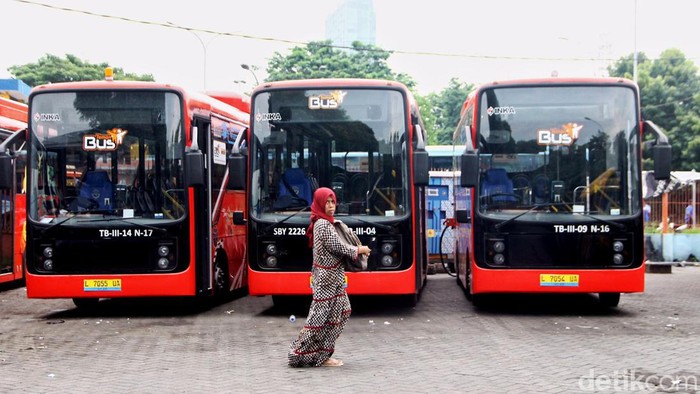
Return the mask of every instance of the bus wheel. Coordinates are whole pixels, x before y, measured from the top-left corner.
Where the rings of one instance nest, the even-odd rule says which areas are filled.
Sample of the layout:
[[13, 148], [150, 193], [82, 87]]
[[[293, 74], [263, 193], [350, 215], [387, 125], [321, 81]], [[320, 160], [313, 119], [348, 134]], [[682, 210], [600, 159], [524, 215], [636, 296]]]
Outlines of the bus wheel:
[[466, 285], [464, 286], [464, 290], [467, 300], [471, 301], [473, 304], [475, 300], [474, 301], [475, 296], [472, 292], [472, 280], [471, 269], [469, 268], [469, 264], [467, 263], [466, 281]]
[[410, 294], [401, 296], [402, 300], [402, 304], [408, 307], [412, 308], [417, 306], [419, 299], [419, 294], [417, 293], [415, 294]]
[[214, 287], [215, 297], [221, 298], [227, 295], [229, 290], [228, 277], [228, 267], [227, 260], [223, 254], [218, 254], [215, 262], [214, 273]]
[[599, 293], [599, 301], [602, 306], [607, 307], [617, 307], [619, 303], [620, 299], [620, 293]]
[[97, 308], [99, 302], [99, 298], [73, 298], [72, 300], [74, 304], [78, 309], [85, 310], [93, 310]]

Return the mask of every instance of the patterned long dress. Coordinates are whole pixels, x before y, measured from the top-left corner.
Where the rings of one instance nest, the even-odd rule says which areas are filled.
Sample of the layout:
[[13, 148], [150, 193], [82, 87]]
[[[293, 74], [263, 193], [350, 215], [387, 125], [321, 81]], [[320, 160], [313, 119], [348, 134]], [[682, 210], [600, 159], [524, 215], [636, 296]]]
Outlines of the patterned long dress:
[[313, 236], [313, 252], [312, 285], [313, 297], [307, 319], [297, 339], [291, 343], [288, 355], [288, 364], [293, 367], [302, 367], [319, 366], [333, 355], [336, 340], [342, 332], [351, 313], [351, 308], [345, 287], [345, 274], [342, 257], [358, 258], [357, 247], [347, 245], [341, 242], [332, 223], [320, 217], [314, 225]]

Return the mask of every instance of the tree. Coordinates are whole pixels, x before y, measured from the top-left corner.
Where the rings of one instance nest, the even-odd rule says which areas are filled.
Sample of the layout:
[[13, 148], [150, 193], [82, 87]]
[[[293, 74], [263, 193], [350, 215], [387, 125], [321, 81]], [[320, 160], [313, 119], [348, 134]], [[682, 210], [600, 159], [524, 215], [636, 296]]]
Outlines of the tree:
[[[36, 86], [49, 83], [94, 80], [99, 80], [104, 78], [104, 68], [109, 67], [108, 63], [92, 64], [84, 61], [73, 55], [67, 54], [65, 59], [49, 54], [47, 54], [35, 63], [11, 66], [8, 70], [15, 78], [20, 79], [31, 86]], [[126, 73], [122, 68], [114, 67], [114, 80], [123, 80], [154, 81], [152, 74], [144, 74], [140, 75], [133, 73]]]
[[433, 145], [446, 144], [451, 144], [453, 133], [459, 121], [462, 106], [469, 92], [474, 89], [474, 85], [463, 82], [456, 78], [452, 78], [447, 87], [438, 93], [430, 93], [426, 99], [427, 108], [421, 113], [430, 112], [432, 127], [427, 129], [429, 130], [428, 140], [429, 144]]
[[[661, 53], [658, 59], [651, 60], [643, 54], [638, 55], [638, 82], [640, 90], [643, 117], [653, 121], [666, 130], [672, 146], [672, 169], [677, 170], [687, 170], [696, 169], [700, 160], [700, 92], [700, 79], [697, 66], [691, 61], [678, 49], [667, 49]], [[608, 68], [610, 76], [632, 78], [633, 57], [630, 55], [620, 59]], [[650, 161], [645, 161], [645, 169], [650, 169]]]
[[268, 75], [267, 81], [288, 80], [312, 78], [362, 78], [396, 80], [403, 83], [410, 88], [415, 87], [415, 81], [406, 74], [394, 73], [386, 63], [390, 53], [376, 46], [353, 42], [353, 50], [344, 50], [333, 48], [331, 41], [311, 42], [307, 45], [294, 47], [289, 54], [285, 55], [276, 52], [268, 63], [267, 71]]

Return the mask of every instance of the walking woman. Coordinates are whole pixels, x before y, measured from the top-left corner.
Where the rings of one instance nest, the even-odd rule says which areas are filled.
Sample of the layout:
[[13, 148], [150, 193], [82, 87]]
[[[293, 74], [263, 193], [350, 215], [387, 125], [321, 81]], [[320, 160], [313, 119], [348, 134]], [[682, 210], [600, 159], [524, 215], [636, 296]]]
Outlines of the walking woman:
[[330, 366], [343, 366], [342, 360], [332, 358], [336, 340], [342, 332], [351, 312], [351, 307], [345, 288], [345, 274], [343, 260], [345, 256], [356, 259], [362, 254], [370, 255], [369, 247], [362, 245], [358, 247], [345, 244], [340, 241], [333, 224], [336, 205], [336, 196], [331, 189], [323, 187], [315, 191], [311, 208], [311, 222], [307, 232], [309, 244], [313, 249], [312, 282], [313, 297], [306, 322], [297, 339], [292, 342], [288, 355], [288, 364], [293, 367]]

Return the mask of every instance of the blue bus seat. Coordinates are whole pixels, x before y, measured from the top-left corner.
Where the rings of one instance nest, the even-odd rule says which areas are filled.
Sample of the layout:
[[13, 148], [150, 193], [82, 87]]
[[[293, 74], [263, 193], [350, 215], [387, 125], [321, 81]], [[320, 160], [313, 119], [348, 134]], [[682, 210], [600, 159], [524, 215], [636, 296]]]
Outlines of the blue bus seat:
[[[508, 178], [506, 170], [502, 168], [493, 168], [486, 171], [483, 182], [482, 189], [482, 196], [486, 197], [493, 196], [490, 200], [493, 202], [516, 202], [517, 199], [514, 194], [513, 182]], [[499, 194], [507, 194], [505, 195], [497, 195]]]
[[100, 210], [110, 210], [113, 208], [114, 198], [114, 188], [106, 171], [87, 171], [81, 183], [79, 196], [85, 198], [97, 201]]
[[[302, 168], [291, 168], [286, 170], [283, 176], [279, 183], [279, 196], [289, 195], [303, 199], [310, 205], [313, 198], [313, 193], [311, 183]], [[288, 188], [287, 185], [293, 189], [291, 192]]]

